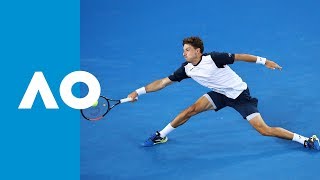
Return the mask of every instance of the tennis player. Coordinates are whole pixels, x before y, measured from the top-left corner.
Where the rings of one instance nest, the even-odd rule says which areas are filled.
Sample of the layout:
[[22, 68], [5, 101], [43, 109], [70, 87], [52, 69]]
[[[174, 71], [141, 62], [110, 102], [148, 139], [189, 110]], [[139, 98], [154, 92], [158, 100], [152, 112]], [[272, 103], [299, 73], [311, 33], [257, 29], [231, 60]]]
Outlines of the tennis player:
[[162, 130], [155, 133], [143, 143], [143, 146], [152, 146], [158, 144], [167, 142], [167, 135], [178, 127], [182, 125], [186, 122], [193, 116], [199, 113], [209, 110], [213, 110], [218, 111], [227, 106], [234, 108], [245, 119], [263, 136], [271, 136], [294, 141], [302, 144], [307, 148], [320, 150], [319, 140], [315, 134], [310, 139], [303, 136], [289, 131], [280, 127], [269, 127], [264, 121], [257, 107], [259, 101], [250, 95], [249, 89], [247, 85], [228, 65], [238, 61], [242, 61], [260, 64], [272, 70], [281, 70], [282, 68], [276, 63], [266, 58], [247, 54], [237, 54], [214, 52], [208, 53], [204, 53], [204, 46], [202, 40], [198, 37], [188, 37], [183, 40], [183, 55], [186, 60], [172, 75], [155, 81], [130, 93], [128, 96], [134, 99], [138, 96], [146, 93], [158, 91], [175, 82], [179, 82], [184, 79], [191, 78], [203, 86], [207, 87], [211, 90], [198, 99], [195, 103], [180, 113]]

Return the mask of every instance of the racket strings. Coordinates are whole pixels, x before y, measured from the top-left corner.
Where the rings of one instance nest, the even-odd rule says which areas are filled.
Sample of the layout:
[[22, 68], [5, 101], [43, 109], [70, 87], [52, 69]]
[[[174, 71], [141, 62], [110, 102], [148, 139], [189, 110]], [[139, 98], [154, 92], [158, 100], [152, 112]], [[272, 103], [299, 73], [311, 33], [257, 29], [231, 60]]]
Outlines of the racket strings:
[[91, 120], [95, 120], [101, 118], [109, 111], [110, 103], [105, 99], [101, 97], [100, 97], [97, 104], [90, 107], [86, 109], [83, 109], [82, 112], [83, 116], [87, 119]]

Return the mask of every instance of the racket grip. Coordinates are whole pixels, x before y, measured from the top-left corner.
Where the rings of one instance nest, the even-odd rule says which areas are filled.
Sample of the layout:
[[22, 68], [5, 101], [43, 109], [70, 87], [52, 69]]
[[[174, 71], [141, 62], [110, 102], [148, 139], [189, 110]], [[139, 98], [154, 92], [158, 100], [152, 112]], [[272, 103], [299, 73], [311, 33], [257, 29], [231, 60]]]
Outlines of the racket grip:
[[[132, 98], [129, 97], [127, 98], [122, 99], [121, 98], [120, 103], [124, 103], [127, 102], [132, 101]], [[138, 99], [137, 97], [136, 99]]]

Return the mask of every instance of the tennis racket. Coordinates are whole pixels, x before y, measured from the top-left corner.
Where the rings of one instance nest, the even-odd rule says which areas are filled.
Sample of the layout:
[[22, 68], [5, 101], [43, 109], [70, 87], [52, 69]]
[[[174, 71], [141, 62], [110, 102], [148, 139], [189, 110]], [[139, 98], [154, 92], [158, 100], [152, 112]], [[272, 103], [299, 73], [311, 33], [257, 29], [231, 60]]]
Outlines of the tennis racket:
[[116, 106], [122, 103], [128, 102], [132, 100], [132, 98], [125, 98], [120, 100], [116, 100], [110, 99], [106, 97], [102, 96], [101, 95], [97, 101], [99, 103], [96, 103], [92, 106], [86, 109], [82, 109], [80, 110], [81, 114], [86, 120], [95, 121], [99, 120], [106, 116], [107, 113]]

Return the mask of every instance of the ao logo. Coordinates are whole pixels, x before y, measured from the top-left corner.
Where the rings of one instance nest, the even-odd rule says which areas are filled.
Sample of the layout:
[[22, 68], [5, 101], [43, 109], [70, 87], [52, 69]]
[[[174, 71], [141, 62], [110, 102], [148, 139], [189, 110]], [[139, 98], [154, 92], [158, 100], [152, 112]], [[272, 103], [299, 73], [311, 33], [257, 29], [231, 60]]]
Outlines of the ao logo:
[[[60, 85], [60, 95], [65, 104], [72, 108], [77, 109], [84, 109], [90, 107], [98, 99], [100, 95], [101, 89], [99, 82], [93, 75], [85, 71], [75, 71], [65, 76]], [[35, 72], [24, 95], [18, 108], [19, 109], [31, 109], [34, 101], [38, 92], [39, 92], [47, 109], [59, 109], [54, 97], [44, 76], [42, 72]], [[72, 86], [79, 82], [83, 82], [88, 86], [89, 90], [88, 94], [84, 98], [79, 98], [75, 97], [72, 93]]]

